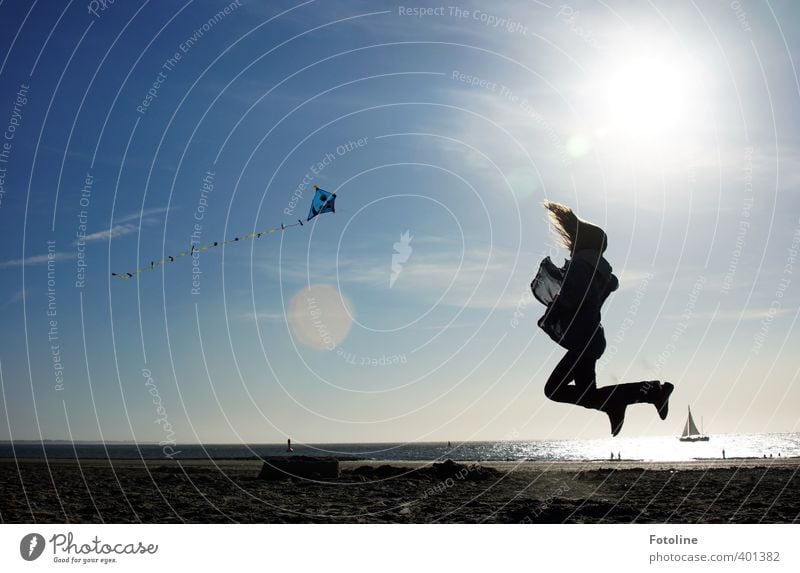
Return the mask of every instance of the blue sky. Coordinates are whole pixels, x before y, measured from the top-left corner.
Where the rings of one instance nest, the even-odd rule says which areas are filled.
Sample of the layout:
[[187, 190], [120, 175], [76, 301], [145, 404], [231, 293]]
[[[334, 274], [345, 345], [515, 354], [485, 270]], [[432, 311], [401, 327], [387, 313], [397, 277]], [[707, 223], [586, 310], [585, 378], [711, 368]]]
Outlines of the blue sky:
[[[544, 309], [532, 300], [527, 286], [543, 255], [563, 260], [540, 206], [544, 198], [565, 202], [609, 232], [608, 258], [622, 284], [603, 309], [609, 349], [600, 364], [599, 384], [660, 378], [676, 383], [672, 416], [662, 424], [649, 406], [630, 408], [625, 435], [679, 434], [687, 403], [703, 415], [709, 432], [796, 432], [800, 386], [797, 361], [800, 221], [800, 109], [798, 8], [790, 2], [632, 5], [626, 2], [553, 4], [541, 2], [481, 3], [408, 5], [385, 2], [117, 2], [91, 14], [84, 3], [6, 1], [0, 4], [0, 118], [5, 154], [0, 163], [0, 279], [2, 394], [0, 439], [87, 439], [204, 442], [332, 442], [603, 437], [609, 432], [604, 415], [546, 401], [543, 383], [563, 352], [535, 326]], [[304, 218], [313, 193], [305, 181], [337, 193], [336, 213], [279, 234], [186, 258], [126, 282], [110, 277], [190, 247], [193, 231], [202, 245]]]

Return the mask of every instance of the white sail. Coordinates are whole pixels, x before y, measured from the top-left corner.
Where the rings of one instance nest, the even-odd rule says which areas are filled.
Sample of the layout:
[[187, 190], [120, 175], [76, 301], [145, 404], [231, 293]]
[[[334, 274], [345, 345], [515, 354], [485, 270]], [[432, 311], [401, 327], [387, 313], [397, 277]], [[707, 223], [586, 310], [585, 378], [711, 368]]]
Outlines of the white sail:
[[688, 406], [688, 416], [683, 432], [682, 437], [690, 436], [699, 435], [700, 433], [697, 428], [692, 416], [691, 411]]

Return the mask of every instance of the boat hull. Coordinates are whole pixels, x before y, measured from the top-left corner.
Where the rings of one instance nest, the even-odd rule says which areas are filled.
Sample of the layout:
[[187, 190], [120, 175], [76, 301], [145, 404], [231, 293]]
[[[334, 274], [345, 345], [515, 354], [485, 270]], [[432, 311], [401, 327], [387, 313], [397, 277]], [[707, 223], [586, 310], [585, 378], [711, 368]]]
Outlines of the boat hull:
[[686, 437], [681, 437], [680, 436], [679, 441], [686, 442], [701, 442], [709, 441], [711, 437], [707, 436], [688, 436]]

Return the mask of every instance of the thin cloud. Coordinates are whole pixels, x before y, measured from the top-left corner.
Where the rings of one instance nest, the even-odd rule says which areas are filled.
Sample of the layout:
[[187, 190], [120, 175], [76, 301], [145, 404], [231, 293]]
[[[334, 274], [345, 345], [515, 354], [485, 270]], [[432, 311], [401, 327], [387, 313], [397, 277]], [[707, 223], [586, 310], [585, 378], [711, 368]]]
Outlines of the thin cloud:
[[[394, 292], [432, 304], [438, 301], [449, 306], [476, 309], [507, 309], [516, 307], [527, 290], [530, 280], [520, 263], [514, 268], [515, 252], [499, 248], [467, 250], [462, 261], [460, 255], [452, 252], [421, 253], [418, 249], [412, 254], [392, 288]], [[345, 285], [353, 285], [377, 289], [389, 288], [391, 269], [390, 258], [349, 259], [332, 256], [315, 260], [311, 269], [306, 268], [305, 261], [295, 261], [285, 260], [280, 275], [283, 280], [301, 282], [329, 282], [336, 279]], [[270, 265], [262, 268], [277, 278], [279, 271], [278, 266]]]
[[137, 220], [141, 218], [147, 222], [160, 221], [160, 219], [152, 219], [151, 216], [164, 213], [173, 210], [173, 208], [167, 207], [157, 207], [135, 212], [116, 219], [116, 224], [125, 223], [129, 221]]
[[[138, 223], [141, 219], [141, 226], [160, 223], [161, 219], [153, 216], [170, 211], [172, 208], [162, 207], [158, 207], [135, 212], [124, 216], [117, 219], [115, 224], [111, 228], [86, 235], [83, 239], [85, 243], [104, 241], [121, 237], [138, 231], [140, 227]], [[73, 244], [77, 244], [76, 240]]]
[[60, 261], [73, 259], [76, 257], [76, 253], [60, 252], [55, 252], [57, 253], [44, 254], [27, 257], [23, 259], [14, 259], [0, 262], [0, 269], [28, 266], [43, 264], [51, 260]]
[[3, 304], [3, 308], [4, 307], [11, 305], [24, 300], [25, 296], [25, 289], [21, 289], [18, 291]]
[[655, 278], [655, 273], [648, 271], [642, 271], [631, 269], [632, 270], [625, 269], [618, 273], [619, 287], [620, 290], [639, 288], [642, 282], [646, 280], [648, 283]]
[[93, 233], [86, 235], [83, 239], [85, 243], [107, 240], [111, 238], [116, 238], [135, 232], [140, 228], [136, 225], [127, 223], [123, 224], [115, 225], [110, 229]]
[[284, 313], [252, 312], [239, 314], [239, 319], [244, 320], [258, 322], [266, 321], [269, 322], [282, 322], [286, 319]]
[[[758, 321], [770, 318], [787, 315], [796, 314], [799, 309], [795, 308], [754, 308], [752, 309], [745, 309], [738, 311], [706, 312], [693, 313], [690, 317], [692, 319], [698, 319], [718, 321]], [[686, 320], [686, 315], [668, 315], [664, 317], [668, 320]]]

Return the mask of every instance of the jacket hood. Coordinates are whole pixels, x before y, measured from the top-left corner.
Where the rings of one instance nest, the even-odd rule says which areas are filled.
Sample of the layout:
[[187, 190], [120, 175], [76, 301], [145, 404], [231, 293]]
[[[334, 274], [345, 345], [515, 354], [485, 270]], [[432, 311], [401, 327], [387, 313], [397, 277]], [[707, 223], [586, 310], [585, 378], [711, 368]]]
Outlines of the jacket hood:
[[575, 252], [573, 256], [573, 260], [580, 260], [585, 262], [596, 268], [596, 270], [607, 277], [609, 277], [612, 273], [612, 268], [610, 264], [602, 255], [601, 253], [595, 250], [583, 249]]

